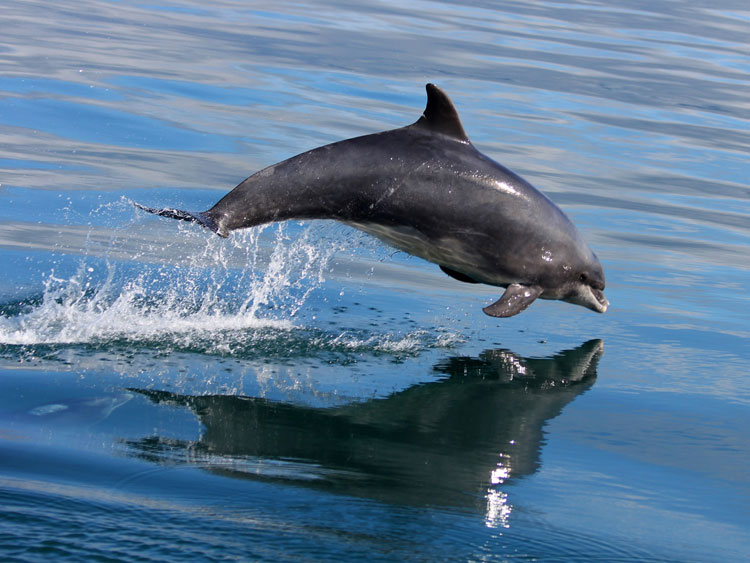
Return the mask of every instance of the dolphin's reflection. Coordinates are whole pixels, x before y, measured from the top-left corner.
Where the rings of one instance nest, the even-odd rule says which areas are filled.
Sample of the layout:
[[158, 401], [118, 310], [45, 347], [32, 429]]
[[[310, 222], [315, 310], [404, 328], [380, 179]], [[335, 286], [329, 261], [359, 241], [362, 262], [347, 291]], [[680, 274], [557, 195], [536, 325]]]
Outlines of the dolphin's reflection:
[[538, 467], [545, 423], [559, 414], [564, 406], [595, 383], [597, 363], [604, 347], [600, 340], [594, 340], [546, 359], [522, 359], [505, 350], [488, 350], [476, 358], [454, 357], [435, 365], [434, 370], [448, 375], [443, 379], [409, 388], [385, 398], [333, 408], [313, 408], [255, 398], [228, 396], [187, 396], [158, 391], [136, 390], [157, 403], [190, 407], [205, 428], [198, 442], [186, 442], [154, 437], [128, 442], [134, 455], [151, 460], [197, 464], [228, 476], [247, 478], [290, 479], [316, 487], [388, 501], [424, 505], [480, 505], [487, 512], [488, 524], [503, 524], [510, 509], [499, 486], [508, 479], [533, 473]]

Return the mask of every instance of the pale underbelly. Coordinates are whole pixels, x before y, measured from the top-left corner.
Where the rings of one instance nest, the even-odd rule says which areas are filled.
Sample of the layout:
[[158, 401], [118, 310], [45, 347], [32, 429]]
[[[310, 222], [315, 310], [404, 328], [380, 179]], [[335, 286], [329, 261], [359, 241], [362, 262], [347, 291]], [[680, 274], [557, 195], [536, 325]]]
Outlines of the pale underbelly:
[[364, 223], [348, 222], [350, 226], [365, 232], [398, 249], [433, 263], [447, 267], [467, 275], [480, 282], [492, 285], [506, 285], [514, 282], [498, 272], [493, 271], [487, 267], [486, 258], [468, 243], [453, 237], [447, 236], [434, 239], [426, 236], [415, 228], [401, 226], [393, 227], [372, 223]]

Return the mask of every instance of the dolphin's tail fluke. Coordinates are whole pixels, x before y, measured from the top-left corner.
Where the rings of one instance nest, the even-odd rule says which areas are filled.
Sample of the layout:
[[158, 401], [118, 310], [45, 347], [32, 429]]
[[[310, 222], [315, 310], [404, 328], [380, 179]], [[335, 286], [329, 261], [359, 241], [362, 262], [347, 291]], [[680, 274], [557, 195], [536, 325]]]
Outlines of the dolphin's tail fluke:
[[225, 238], [229, 235], [223, 230], [222, 230], [208, 212], [192, 212], [170, 208], [164, 208], [160, 209], [147, 207], [134, 201], [134, 205], [138, 208], [153, 214], [174, 219], [197, 223], [204, 227], [209, 229], [218, 235]]

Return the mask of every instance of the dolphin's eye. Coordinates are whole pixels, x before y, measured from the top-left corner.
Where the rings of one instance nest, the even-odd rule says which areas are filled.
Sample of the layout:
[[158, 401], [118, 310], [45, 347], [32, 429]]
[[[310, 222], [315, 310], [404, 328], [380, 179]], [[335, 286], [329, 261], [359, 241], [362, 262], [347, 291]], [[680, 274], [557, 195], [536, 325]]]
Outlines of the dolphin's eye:
[[584, 283], [588, 280], [588, 274], [584, 272], [585, 273], [581, 273], [579, 277], [579, 280]]

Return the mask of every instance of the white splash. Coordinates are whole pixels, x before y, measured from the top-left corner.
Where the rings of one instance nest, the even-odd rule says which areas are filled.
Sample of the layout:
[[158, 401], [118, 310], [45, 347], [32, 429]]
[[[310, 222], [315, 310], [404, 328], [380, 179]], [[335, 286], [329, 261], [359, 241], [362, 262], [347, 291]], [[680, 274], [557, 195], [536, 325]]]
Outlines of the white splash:
[[[60, 248], [63, 257], [44, 275], [41, 295], [21, 302], [0, 305], [0, 346], [21, 348], [0, 350], [5, 358], [38, 359], [39, 346], [56, 348], [52, 355], [42, 351], [43, 357], [71, 361], [80, 367], [99, 355], [92, 350], [71, 360], [70, 351], [79, 346], [92, 347], [107, 355], [108, 361], [125, 362], [136, 353], [184, 351], [238, 358], [285, 357], [321, 352], [347, 356], [382, 352], [399, 356], [418, 354], [425, 349], [452, 347], [463, 340], [460, 334], [440, 328], [387, 331], [351, 328], [330, 331], [308, 326], [298, 316], [314, 291], [322, 286], [332, 258], [340, 251], [349, 254], [363, 243], [360, 237], [331, 236], [330, 225], [315, 222], [301, 229], [282, 224], [237, 232], [227, 240], [178, 224], [179, 234], [169, 230], [144, 233], [130, 226], [114, 234], [97, 233], [94, 227], [78, 248]], [[71, 271], [70, 253], [85, 254]], [[112, 208], [129, 207], [128, 202], [118, 202]], [[127, 349], [112, 353], [114, 345]]]
[[[128, 280], [132, 268], [111, 261], [99, 262], [84, 258], [73, 276], [59, 277], [53, 269], [46, 277], [41, 301], [27, 303], [18, 314], [0, 316], [0, 344], [19, 345], [98, 343], [115, 340], [137, 341], [166, 339], [186, 345], [193, 339], [223, 332], [265, 328], [290, 329], [294, 326], [291, 320], [314, 289], [320, 286], [328, 261], [335, 248], [313, 244], [306, 230], [290, 242], [284, 228], [279, 228], [269, 256], [259, 243], [259, 230], [255, 230], [232, 245], [218, 245], [211, 239], [207, 240], [202, 256], [196, 256], [190, 266], [139, 264], [140, 271]], [[229, 268], [229, 253], [244, 247], [244, 268]], [[269, 311], [279, 317], [270, 319]]]

